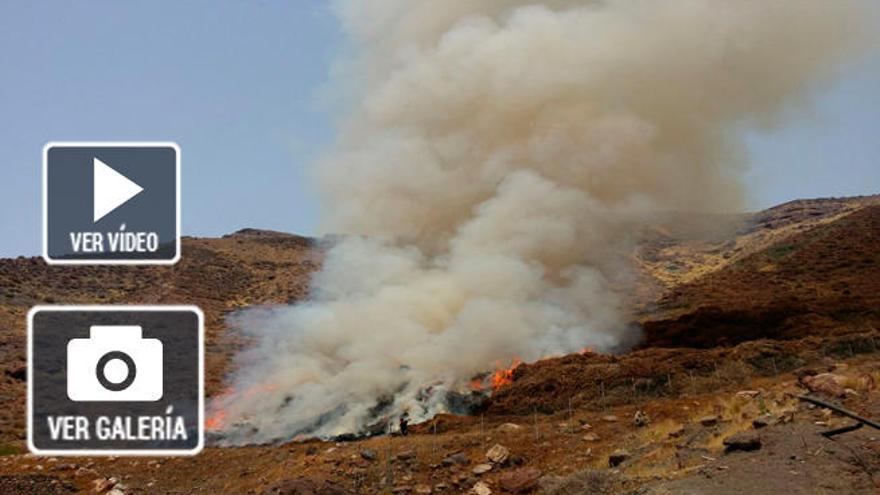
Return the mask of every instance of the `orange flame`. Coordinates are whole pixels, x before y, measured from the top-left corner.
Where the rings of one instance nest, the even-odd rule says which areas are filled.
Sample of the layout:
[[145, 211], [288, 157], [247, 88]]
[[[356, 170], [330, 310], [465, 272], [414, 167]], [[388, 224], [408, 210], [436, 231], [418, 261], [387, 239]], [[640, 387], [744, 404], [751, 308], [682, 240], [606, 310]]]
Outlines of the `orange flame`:
[[[277, 385], [269, 384], [256, 385], [248, 388], [241, 392], [237, 392], [234, 388], [228, 387], [218, 394], [214, 399], [223, 402], [227, 400], [231, 397], [235, 397], [238, 400], [246, 400], [259, 393], [272, 392], [278, 389]], [[220, 430], [227, 425], [229, 418], [228, 411], [222, 407], [218, 407], [205, 421], [205, 430], [212, 431]]]
[[513, 374], [516, 369], [523, 362], [516, 356], [512, 361], [511, 366], [507, 368], [500, 368], [500, 362], [496, 363], [496, 370], [491, 379], [491, 383], [493, 391], [496, 391], [502, 387], [510, 384], [513, 380]]
[[226, 410], [221, 409], [214, 412], [212, 416], [207, 418], [205, 422], [205, 426], [206, 430], [211, 431], [216, 431], [222, 429], [226, 422], [228, 418], [228, 414]]

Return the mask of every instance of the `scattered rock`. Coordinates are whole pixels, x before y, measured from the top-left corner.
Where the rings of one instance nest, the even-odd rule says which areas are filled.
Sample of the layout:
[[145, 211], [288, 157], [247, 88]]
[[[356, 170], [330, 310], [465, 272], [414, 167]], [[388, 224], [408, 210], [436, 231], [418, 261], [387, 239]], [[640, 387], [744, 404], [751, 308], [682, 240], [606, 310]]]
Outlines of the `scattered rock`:
[[634, 415], [633, 422], [634, 426], [639, 427], [643, 427], [647, 426], [650, 422], [650, 418], [649, 418], [648, 414], [641, 410], [637, 410]]
[[812, 376], [804, 376], [801, 381], [806, 388], [812, 392], [819, 393], [831, 397], [842, 397], [846, 395], [845, 388], [841, 385], [844, 381], [844, 377], [831, 373], [823, 373]]
[[415, 493], [419, 495], [429, 495], [433, 492], [432, 488], [428, 485], [422, 484], [420, 484], [415, 486]]
[[462, 452], [458, 452], [443, 459], [441, 462], [444, 466], [450, 466], [458, 464], [468, 464], [469, 460], [467, 456]]
[[377, 459], [377, 454], [375, 450], [369, 449], [365, 449], [360, 452], [360, 455], [363, 459], [371, 461]]
[[585, 441], [590, 442], [598, 441], [600, 438], [597, 434], [593, 433], [587, 433], [581, 438]]
[[588, 430], [592, 429], [592, 425], [591, 425], [588, 423], [585, 422], [581, 424], [581, 429], [584, 430]]
[[781, 411], [777, 417], [777, 422], [785, 424], [793, 421], [796, 410], [792, 409], [786, 409]]
[[615, 415], [606, 415], [601, 417], [601, 419], [606, 422], [616, 422], [618, 421], [618, 417]]
[[476, 475], [481, 475], [492, 470], [493, 466], [492, 465], [487, 463], [482, 463], [484, 464], [479, 464], [475, 466], [472, 470], [472, 473]]
[[764, 414], [753, 420], [752, 424], [753, 428], [758, 429], [771, 425], [774, 421], [774, 417], [769, 414]]
[[501, 465], [505, 463], [508, 459], [510, 455], [509, 450], [505, 447], [499, 444], [495, 444], [486, 454], [486, 458], [490, 461], [496, 464]]
[[699, 421], [702, 426], [709, 427], [717, 425], [719, 421], [719, 418], [716, 414], [711, 416], [706, 416], [699, 419]]
[[99, 478], [92, 481], [93, 487], [93, 493], [97, 493], [99, 494], [104, 493], [108, 491], [115, 486], [117, 480], [114, 478]]
[[412, 491], [412, 487], [408, 485], [400, 485], [392, 488], [391, 492], [395, 494], [404, 493], [408, 493]]
[[491, 495], [492, 491], [486, 483], [480, 481], [473, 485], [470, 491], [471, 494], [478, 495]]
[[527, 493], [535, 489], [542, 474], [541, 471], [535, 468], [528, 467], [519, 469], [503, 474], [499, 479], [499, 483], [504, 490], [514, 493]]
[[415, 456], [415, 452], [412, 450], [407, 450], [409, 451], [404, 451], [397, 454], [396, 458], [403, 461], [413, 459]]
[[317, 454], [318, 450], [317, 446], [312, 445], [307, 448], [305, 452], [307, 456], [313, 456]]
[[523, 427], [517, 424], [513, 423], [504, 423], [497, 428], [498, 431], [504, 433], [514, 433], [522, 430]]
[[107, 492], [106, 491], [106, 495], [125, 495], [124, 491], [116, 487], [115, 487]]
[[678, 427], [669, 432], [668, 436], [671, 438], [677, 438], [683, 435], [685, 431], [685, 429], [683, 425], [679, 425]]
[[614, 467], [618, 466], [630, 458], [631, 454], [627, 450], [623, 449], [619, 449], [610, 454], [608, 462], [610, 467]]
[[751, 451], [760, 449], [762, 445], [761, 438], [756, 432], [750, 431], [738, 433], [724, 439], [723, 442], [728, 452], [737, 451]]

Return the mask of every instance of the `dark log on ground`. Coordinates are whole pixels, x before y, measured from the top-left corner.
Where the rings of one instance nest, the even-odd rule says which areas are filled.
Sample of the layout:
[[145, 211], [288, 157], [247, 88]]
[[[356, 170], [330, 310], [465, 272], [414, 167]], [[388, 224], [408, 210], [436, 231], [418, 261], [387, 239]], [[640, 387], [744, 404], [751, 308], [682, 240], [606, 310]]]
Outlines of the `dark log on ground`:
[[874, 428], [880, 430], [880, 424], [872, 420], [863, 417], [838, 405], [807, 395], [798, 395], [798, 399], [815, 404], [816, 405], [830, 409]]
[[830, 438], [836, 435], [845, 433], [857, 430], [863, 427], [865, 425], [862, 423], [854, 423], [854, 424], [822, 432], [821, 435], [825, 436], [826, 438]]

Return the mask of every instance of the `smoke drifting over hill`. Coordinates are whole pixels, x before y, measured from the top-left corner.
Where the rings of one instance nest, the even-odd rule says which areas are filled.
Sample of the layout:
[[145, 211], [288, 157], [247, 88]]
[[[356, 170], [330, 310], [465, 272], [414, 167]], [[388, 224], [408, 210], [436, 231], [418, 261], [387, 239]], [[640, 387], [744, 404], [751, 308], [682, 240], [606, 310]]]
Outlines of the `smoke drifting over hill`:
[[[254, 338], [254, 346], [240, 356], [230, 393], [216, 399], [210, 407], [231, 444], [287, 438], [296, 434], [327, 435], [359, 431], [378, 416], [408, 411], [416, 420], [444, 409], [443, 390], [465, 387], [472, 376], [517, 357], [527, 361], [590, 347], [603, 352], [624, 349], [639, 338], [621, 311], [617, 288], [633, 236], [628, 226], [647, 219], [656, 211], [719, 211], [739, 208], [745, 152], [737, 131], [745, 127], [776, 125], [862, 46], [863, 3], [821, 0], [657, 1], [645, 0], [574, 2], [384, 0], [341, 3], [339, 14], [359, 51], [341, 67], [341, 78], [357, 89], [355, 106], [341, 124], [338, 144], [317, 164], [317, 179], [324, 196], [327, 232], [346, 234], [329, 250], [308, 302], [285, 308], [246, 311], [237, 317], [237, 326]], [[233, 426], [246, 419], [249, 429]]]

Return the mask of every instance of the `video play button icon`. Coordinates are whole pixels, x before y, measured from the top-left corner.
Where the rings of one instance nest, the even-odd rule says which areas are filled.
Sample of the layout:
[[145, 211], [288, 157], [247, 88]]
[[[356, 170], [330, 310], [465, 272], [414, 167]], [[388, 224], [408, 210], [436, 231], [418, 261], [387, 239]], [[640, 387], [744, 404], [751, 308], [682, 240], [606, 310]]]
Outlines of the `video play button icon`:
[[44, 234], [43, 256], [49, 264], [172, 264], [178, 260], [180, 251], [179, 222], [179, 148], [175, 143], [159, 142], [56, 142], [45, 145], [43, 158]]
[[143, 188], [115, 170], [97, 158], [93, 159], [93, 222], [97, 222], [102, 218], [143, 191]]

